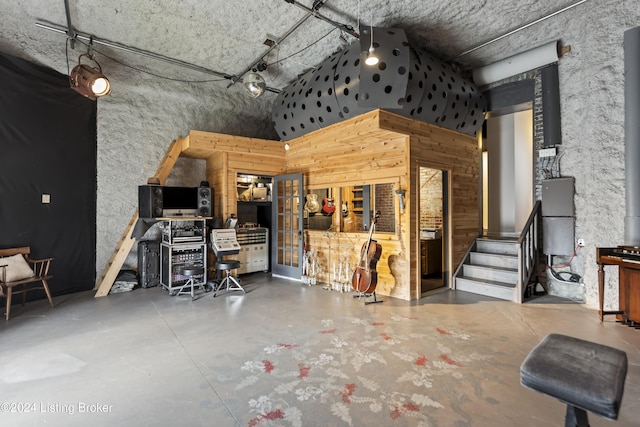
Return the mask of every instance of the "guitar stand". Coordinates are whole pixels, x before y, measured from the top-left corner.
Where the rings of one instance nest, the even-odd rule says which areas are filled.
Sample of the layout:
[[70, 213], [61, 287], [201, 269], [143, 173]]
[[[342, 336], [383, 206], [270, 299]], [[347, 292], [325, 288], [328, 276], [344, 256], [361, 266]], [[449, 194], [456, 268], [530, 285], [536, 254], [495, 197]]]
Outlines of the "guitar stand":
[[372, 296], [373, 296], [374, 300], [372, 301], [364, 301], [364, 305], [366, 305], [378, 303], [382, 303], [385, 301], [381, 300], [377, 300], [375, 290], [372, 294], [368, 294], [361, 292], [360, 292], [356, 295], [353, 296], [353, 298], [362, 298], [362, 297], [366, 298]]

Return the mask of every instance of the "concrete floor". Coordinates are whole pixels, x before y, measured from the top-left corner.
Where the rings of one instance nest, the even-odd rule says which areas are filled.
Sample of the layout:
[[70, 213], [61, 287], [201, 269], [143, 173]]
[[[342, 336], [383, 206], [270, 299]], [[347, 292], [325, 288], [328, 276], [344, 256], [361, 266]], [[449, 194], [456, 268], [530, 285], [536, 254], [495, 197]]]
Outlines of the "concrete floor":
[[640, 426], [640, 332], [617, 323], [611, 318], [601, 324], [595, 311], [547, 297], [522, 305], [446, 290], [413, 303], [382, 297], [385, 303], [366, 306], [349, 295], [257, 274], [242, 276], [247, 293], [205, 294], [194, 302], [187, 296], [170, 297], [160, 288], [141, 289], [97, 299], [89, 292], [55, 297], [53, 309], [43, 299], [13, 308], [11, 321], [0, 324], [0, 362], [2, 426], [140, 426], [144, 425], [287, 426], [540, 426], [563, 425], [565, 406], [557, 400], [520, 386], [518, 368], [529, 350], [550, 332], [562, 333], [616, 347], [628, 353], [629, 369], [619, 419], [616, 423], [590, 414], [591, 426]]

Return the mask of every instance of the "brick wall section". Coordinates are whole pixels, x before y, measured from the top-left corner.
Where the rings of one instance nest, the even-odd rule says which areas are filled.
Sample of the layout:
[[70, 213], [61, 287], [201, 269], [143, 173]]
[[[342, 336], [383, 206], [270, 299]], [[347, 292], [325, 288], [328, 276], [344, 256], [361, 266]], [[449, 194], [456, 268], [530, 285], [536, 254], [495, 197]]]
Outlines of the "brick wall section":
[[392, 183], [388, 183], [386, 184], [375, 184], [374, 207], [374, 211], [380, 211], [381, 213], [376, 226], [376, 232], [395, 232], [395, 198], [398, 198], [394, 191], [394, 187]]
[[428, 168], [420, 168], [420, 229], [429, 228], [442, 228], [443, 220], [443, 202], [442, 171]]

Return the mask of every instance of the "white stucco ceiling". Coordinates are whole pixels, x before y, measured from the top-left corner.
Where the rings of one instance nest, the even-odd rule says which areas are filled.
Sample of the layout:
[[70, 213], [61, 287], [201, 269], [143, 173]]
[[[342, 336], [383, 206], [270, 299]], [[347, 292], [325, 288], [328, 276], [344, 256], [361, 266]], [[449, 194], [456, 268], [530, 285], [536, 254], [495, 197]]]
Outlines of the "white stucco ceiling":
[[[143, 50], [237, 77], [269, 49], [263, 43], [269, 36], [278, 39], [309, 13], [285, 0], [181, 0], [69, 0], [71, 23], [76, 32]], [[399, 27], [405, 29], [412, 46], [432, 52], [441, 59], [455, 61], [468, 69], [547, 42], [539, 27], [523, 30], [531, 32], [530, 46], [510, 45], [508, 38], [461, 57], [456, 57], [462, 52], [578, 1], [539, 0], [534, 2], [515, 2], [508, 0], [455, 1], [439, 0], [422, 1], [418, 0], [327, 0], [319, 10], [320, 14], [336, 22], [358, 29], [358, 23], [383, 27]], [[65, 36], [37, 27], [35, 22], [48, 23], [63, 27], [67, 26], [64, 0], [4, 0], [0, 6], [3, 22], [0, 49], [15, 54], [28, 50], [28, 58], [66, 73], [65, 56], [72, 67], [86, 47], [76, 42], [76, 48], [58, 59], [51, 52], [65, 52]], [[263, 74], [269, 86], [276, 88], [285, 87], [301, 73], [322, 62], [326, 57], [355, 40], [324, 20], [311, 16], [263, 60], [271, 65]], [[216, 80], [213, 76], [96, 44], [96, 57], [106, 70], [116, 74], [123, 64], [166, 77], [188, 80]], [[570, 10], [552, 19], [569, 19], [574, 10]], [[315, 4], [310, 0], [299, 0], [301, 4], [309, 9]], [[222, 90], [229, 85], [229, 80], [216, 83]], [[575, 8], [590, 7], [588, 2]]]

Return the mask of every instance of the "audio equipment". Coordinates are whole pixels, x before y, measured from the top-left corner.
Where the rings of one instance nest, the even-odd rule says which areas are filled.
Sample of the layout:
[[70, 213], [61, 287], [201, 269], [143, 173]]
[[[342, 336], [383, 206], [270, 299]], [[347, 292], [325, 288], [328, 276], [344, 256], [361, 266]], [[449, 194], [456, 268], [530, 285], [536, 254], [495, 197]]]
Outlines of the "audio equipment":
[[239, 254], [241, 248], [238, 242], [237, 237], [236, 230], [232, 228], [230, 229], [217, 229], [211, 230], [211, 240], [210, 245], [216, 255], [220, 257], [227, 255]]
[[209, 217], [213, 216], [212, 208], [213, 192], [215, 191], [209, 187], [199, 187], [198, 190], [197, 196], [198, 216]]
[[139, 218], [182, 217], [211, 217], [214, 211], [213, 200], [214, 190], [209, 187], [179, 187], [152, 185], [143, 185], [139, 187], [138, 197], [139, 195]]
[[155, 185], [144, 185], [139, 187], [138, 195], [139, 205], [138, 210], [139, 218], [148, 218], [163, 217], [163, 191], [161, 186]]

